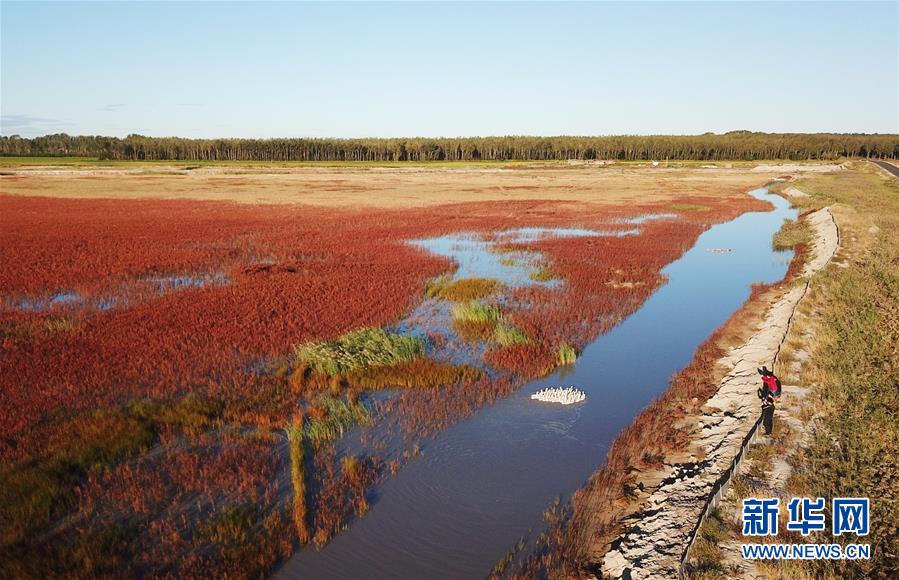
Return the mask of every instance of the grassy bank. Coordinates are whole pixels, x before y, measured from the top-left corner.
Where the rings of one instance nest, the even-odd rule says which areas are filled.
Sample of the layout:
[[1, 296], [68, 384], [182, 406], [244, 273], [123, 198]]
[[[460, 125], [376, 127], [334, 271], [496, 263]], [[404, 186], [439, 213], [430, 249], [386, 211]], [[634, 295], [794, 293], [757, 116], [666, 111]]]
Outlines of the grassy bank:
[[[899, 321], [899, 180], [886, 177], [868, 164], [857, 163], [849, 171], [803, 179], [791, 185], [810, 195], [792, 200], [805, 211], [831, 205], [841, 231], [841, 247], [832, 264], [817, 275], [796, 315], [776, 369], [786, 384], [786, 394], [775, 415], [775, 441], [759, 441], [751, 446], [743, 470], [734, 480], [715, 517], [708, 519], [688, 556], [688, 578], [727, 578], [737, 574], [779, 579], [808, 578], [893, 578], [899, 576], [899, 538], [897, 534], [899, 485], [899, 391], [897, 387]], [[762, 541], [786, 543], [866, 543], [872, 546], [871, 560], [741, 561], [736, 548], [742, 542], [740, 501], [746, 497], [821, 497], [827, 500], [836, 497], [868, 497], [871, 501], [871, 533], [867, 536], [844, 535], [835, 537], [828, 530], [804, 537], [781, 528], [777, 536]], [[784, 238], [797, 238], [788, 223]], [[708, 534], [708, 527], [715, 527], [718, 533]]]
[[834, 540], [843, 543], [861, 541], [872, 545], [872, 559], [866, 562], [836, 561], [795, 562], [771, 572], [782, 577], [794, 577], [798, 569], [815, 576], [852, 577], [899, 577], [899, 388], [899, 205], [899, 179], [886, 178], [871, 165], [858, 163], [852, 171], [806, 178], [794, 185], [811, 196], [797, 200], [804, 210], [837, 203], [844, 249], [837, 257], [838, 263], [821, 274], [809, 297], [817, 312], [816, 331], [810, 359], [802, 378], [813, 385], [810, 413], [817, 416], [810, 445], [798, 454], [789, 486], [794, 495], [817, 497], [870, 497], [872, 505], [871, 532], [867, 538], [840, 536]]

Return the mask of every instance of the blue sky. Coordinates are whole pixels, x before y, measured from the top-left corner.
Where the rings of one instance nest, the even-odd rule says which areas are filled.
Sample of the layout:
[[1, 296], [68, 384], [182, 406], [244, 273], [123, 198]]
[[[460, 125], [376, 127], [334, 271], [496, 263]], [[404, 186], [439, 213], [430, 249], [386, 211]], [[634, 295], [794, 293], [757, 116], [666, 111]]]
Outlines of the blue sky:
[[191, 3], [7, 2], [0, 3], [0, 108], [3, 134], [38, 135], [48, 133], [214, 137], [322, 137], [697, 133], [743, 129], [767, 131], [899, 132], [899, 6], [898, 2], [864, 3], [453, 3]]

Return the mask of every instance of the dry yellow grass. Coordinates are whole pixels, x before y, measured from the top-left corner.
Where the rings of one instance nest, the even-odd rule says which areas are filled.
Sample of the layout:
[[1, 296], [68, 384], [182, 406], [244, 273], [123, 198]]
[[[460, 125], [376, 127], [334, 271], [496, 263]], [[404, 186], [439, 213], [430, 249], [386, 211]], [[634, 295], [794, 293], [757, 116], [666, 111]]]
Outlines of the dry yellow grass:
[[269, 167], [209, 167], [187, 170], [181, 165], [144, 167], [123, 164], [110, 167], [21, 167], [4, 171], [0, 181], [0, 194], [37, 195], [70, 198], [144, 198], [226, 200], [247, 203], [299, 203], [324, 206], [420, 207], [447, 203], [498, 200], [552, 200], [620, 205], [638, 201], [642, 203], [692, 196], [718, 197], [744, 194], [749, 189], [760, 186], [782, 172], [751, 170], [747, 168], [729, 169], [611, 167], [607, 168], [526, 167], [513, 169], [414, 166], [397, 168]]

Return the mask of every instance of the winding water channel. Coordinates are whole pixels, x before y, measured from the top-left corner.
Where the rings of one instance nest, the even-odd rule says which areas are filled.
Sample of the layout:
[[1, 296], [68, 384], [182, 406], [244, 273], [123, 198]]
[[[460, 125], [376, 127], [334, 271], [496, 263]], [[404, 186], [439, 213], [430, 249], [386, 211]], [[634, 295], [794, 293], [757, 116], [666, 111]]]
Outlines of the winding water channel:
[[[469, 419], [439, 434], [423, 447], [424, 456], [410, 463], [375, 490], [370, 513], [333, 539], [323, 550], [305, 549], [294, 556], [276, 574], [283, 578], [476, 578], [486, 576], [501, 557], [525, 534], [541, 530], [544, 510], [559, 496], [565, 498], [580, 487], [605, 457], [612, 440], [656, 396], [665, 389], [671, 376], [688, 364], [696, 348], [746, 300], [752, 283], [771, 283], [783, 278], [793, 253], [773, 251], [770, 240], [786, 218], [797, 218], [787, 201], [760, 188], [751, 194], [774, 204], [773, 211], [747, 213], [703, 232], [692, 249], [662, 270], [669, 279], [638, 311], [585, 348], [574, 367], [527, 384], [508, 398], [484, 409]], [[574, 385], [589, 395], [585, 403], [569, 406], [543, 404], [530, 400], [530, 395], [545, 386]], [[712, 252], [713, 247], [733, 250], [725, 253]]]

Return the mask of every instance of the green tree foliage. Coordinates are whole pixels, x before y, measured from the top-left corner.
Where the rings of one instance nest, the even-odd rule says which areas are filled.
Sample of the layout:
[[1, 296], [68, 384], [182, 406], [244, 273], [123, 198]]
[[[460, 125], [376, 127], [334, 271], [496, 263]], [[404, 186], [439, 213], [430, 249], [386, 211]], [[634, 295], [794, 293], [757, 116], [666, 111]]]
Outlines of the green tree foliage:
[[293, 139], [194, 139], [132, 135], [125, 138], [56, 134], [33, 138], [22, 138], [17, 135], [0, 137], [0, 155], [43, 156], [82, 156], [116, 160], [253, 161], [364, 161], [375, 162], [398, 161], [490, 161], [533, 160], [540, 161], [578, 159], [642, 160], [655, 159], [688, 160], [834, 159], [842, 157], [874, 157], [899, 158], [899, 135], [881, 134], [805, 134], [787, 133], [781, 134], [734, 131], [727, 134], [627, 136], [563, 136], [547, 137], [513, 136], [459, 138], [377, 138], [355, 139], [301, 138]]

